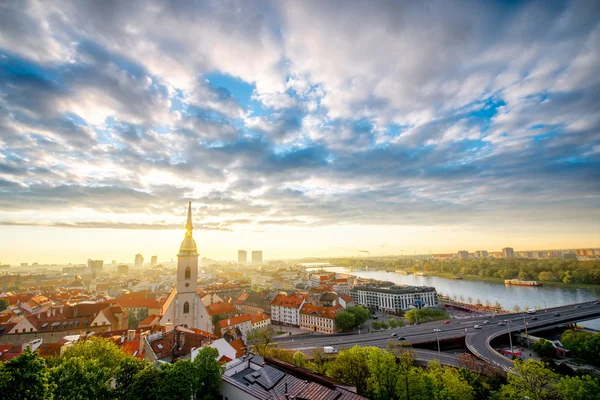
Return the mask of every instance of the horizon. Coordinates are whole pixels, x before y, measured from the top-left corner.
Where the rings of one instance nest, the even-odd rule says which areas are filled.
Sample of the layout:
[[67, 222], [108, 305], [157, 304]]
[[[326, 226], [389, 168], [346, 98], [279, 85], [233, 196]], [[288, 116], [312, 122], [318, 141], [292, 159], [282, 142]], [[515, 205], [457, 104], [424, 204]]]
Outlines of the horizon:
[[316, 2], [240, 2], [236, 8], [219, 2], [175, 3], [157, 0], [108, 4], [51, 2], [8, 3], [0, 14], [0, 90], [0, 263], [18, 265], [22, 263], [61, 264], [89, 259], [130, 260], [138, 253], [173, 260], [183, 236], [187, 201], [192, 202], [199, 255], [219, 261], [235, 259], [238, 249], [262, 250], [265, 260], [317, 257], [353, 257], [367, 250], [372, 257], [513, 248], [517, 251], [600, 247], [600, 39], [600, 7], [573, 2], [442, 2], [433, 8], [421, 3]]

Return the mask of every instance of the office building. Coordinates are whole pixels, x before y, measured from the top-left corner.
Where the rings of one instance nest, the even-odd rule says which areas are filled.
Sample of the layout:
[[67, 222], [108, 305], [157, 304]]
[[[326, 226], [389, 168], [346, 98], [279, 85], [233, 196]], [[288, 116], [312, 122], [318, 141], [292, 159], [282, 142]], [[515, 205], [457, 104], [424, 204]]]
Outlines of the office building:
[[502, 257], [505, 258], [514, 258], [515, 256], [514, 249], [512, 248], [507, 247], [502, 249]]
[[238, 250], [238, 263], [239, 265], [243, 265], [247, 264], [247, 251], [243, 250]]
[[102, 273], [103, 269], [103, 260], [94, 260], [88, 259], [88, 265], [86, 271], [87, 273], [92, 274], [98, 274]]
[[435, 307], [439, 306], [437, 293], [435, 287], [393, 286], [384, 287], [366, 286], [356, 286], [350, 290], [350, 294], [357, 305], [362, 305], [369, 308], [392, 311], [396, 313], [414, 308]]
[[488, 251], [484, 250], [479, 250], [475, 252], [475, 257], [478, 258], [484, 258], [484, 259], [488, 258]]
[[252, 263], [255, 264], [262, 264], [263, 258], [263, 256], [262, 251], [252, 251]]
[[151, 266], [152, 268], [156, 267], [157, 263], [157, 256], [152, 256], [151, 259]]
[[457, 256], [458, 259], [461, 260], [468, 260], [469, 258], [469, 252], [464, 250], [460, 250], [462, 251], [458, 251]]
[[135, 259], [135, 260], [134, 264], [136, 268], [142, 268], [144, 259], [142, 255], [140, 254], [136, 254]]

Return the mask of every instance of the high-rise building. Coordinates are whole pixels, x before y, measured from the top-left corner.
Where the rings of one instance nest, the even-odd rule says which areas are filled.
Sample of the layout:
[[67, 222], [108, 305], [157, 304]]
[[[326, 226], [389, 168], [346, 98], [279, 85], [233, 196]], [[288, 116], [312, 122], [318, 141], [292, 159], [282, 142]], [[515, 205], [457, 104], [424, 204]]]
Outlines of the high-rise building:
[[88, 273], [93, 274], [97, 274], [102, 273], [103, 269], [103, 260], [94, 260], [88, 259], [88, 265], [86, 271]]
[[152, 256], [151, 259], [151, 266], [152, 268], [156, 267], [157, 263], [157, 256]]
[[252, 264], [262, 264], [263, 258], [262, 251], [252, 251]]
[[480, 250], [475, 252], [475, 257], [480, 258], [488, 258], [488, 251], [484, 250]]
[[462, 251], [458, 251], [457, 256], [458, 259], [461, 260], [465, 260], [469, 259], [469, 252], [464, 250], [460, 250]]
[[247, 264], [247, 251], [243, 250], [238, 250], [238, 263], [239, 265], [243, 265]]
[[502, 249], [502, 257], [505, 258], [514, 258], [515, 255], [514, 250], [515, 249], [507, 247]]
[[136, 254], [135, 258], [135, 262], [134, 264], [136, 268], [142, 268], [144, 259], [142, 255], [140, 254]]

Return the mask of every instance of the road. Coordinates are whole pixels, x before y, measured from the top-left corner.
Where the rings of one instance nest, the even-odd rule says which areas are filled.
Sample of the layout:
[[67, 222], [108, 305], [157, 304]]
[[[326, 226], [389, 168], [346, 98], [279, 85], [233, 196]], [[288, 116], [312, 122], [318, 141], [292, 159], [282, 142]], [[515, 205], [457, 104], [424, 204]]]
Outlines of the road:
[[[453, 319], [450, 324], [443, 324], [439, 321], [370, 333], [342, 335], [325, 335], [281, 338], [276, 340], [282, 348], [306, 351], [327, 346], [332, 346], [340, 350], [356, 345], [365, 346], [374, 346], [385, 348], [390, 340], [399, 340], [391, 336], [393, 332], [412, 344], [436, 342], [437, 338], [441, 341], [464, 338], [468, 349], [478, 357], [490, 363], [506, 369], [512, 365], [512, 361], [496, 352], [490, 345], [491, 340], [502, 335], [508, 334], [509, 320], [511, 332], [524, 331], [523, 318], [527, 322], [528, 328], [547, 327], [596, 318], [600, 315], [600, 305], [594, 305], [589, 302], [577, 305], [572, 305], [540, 310], [534, 315], [520, 313], [514, 314], [503, 314], [492, 317], [481, 316], [462, 319]], [[441, 352], [442, 362], [451, 365], [457, 365], [456, 355]], [[422, 350], [414, 350], [418, 359], [430, 360], [431, 353], [435, 353], [437, 359], [437, 352]], [[474, 325], [480, 325], [482, 329], [475, 329]], [[553, 316], [554, 313], [561, 313], [558, 317]], [[502, 326], [498, 325], [499, 321], [505, 324]], [[539, 320], [531, 320], [535, 316]], [[437, 334], [434, 329], [440, 330]], [[489, 323], [485, 324], [486, 319]]]

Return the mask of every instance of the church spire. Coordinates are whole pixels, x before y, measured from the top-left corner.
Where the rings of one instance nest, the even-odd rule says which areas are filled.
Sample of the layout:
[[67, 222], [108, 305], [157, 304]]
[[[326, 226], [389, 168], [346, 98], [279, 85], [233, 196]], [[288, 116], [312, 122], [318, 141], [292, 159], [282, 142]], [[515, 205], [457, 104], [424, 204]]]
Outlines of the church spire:
[[186, 236], [187, 236], [191, 237], [193, 229], [192, 216], [191, 202], [189, 202], [188, 206], [188, 210], [187, 219], [185, 227], [186, 231]]

